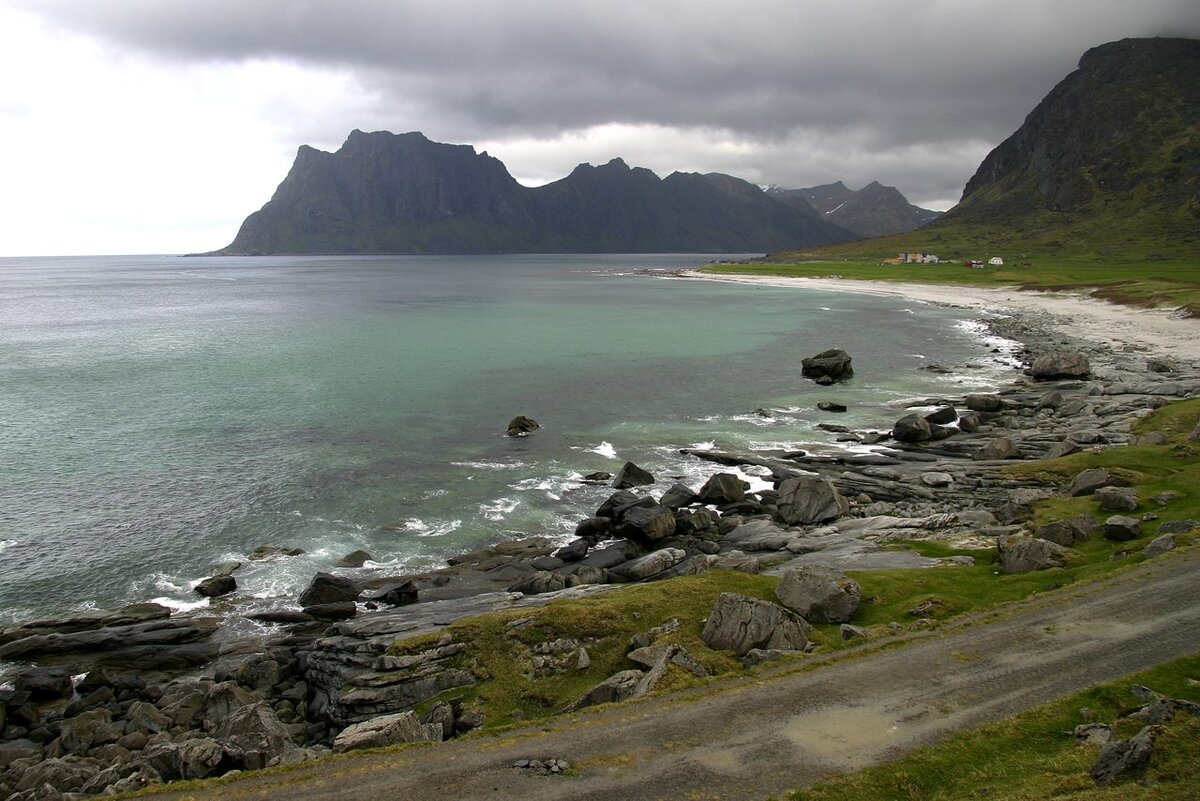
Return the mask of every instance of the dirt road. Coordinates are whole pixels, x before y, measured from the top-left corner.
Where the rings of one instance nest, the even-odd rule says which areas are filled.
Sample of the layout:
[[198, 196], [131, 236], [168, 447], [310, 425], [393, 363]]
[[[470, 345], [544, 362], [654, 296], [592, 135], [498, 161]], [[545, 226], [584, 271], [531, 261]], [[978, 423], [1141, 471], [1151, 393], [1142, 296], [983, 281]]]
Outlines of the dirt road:
[[[951, 627], [895, 648], [880, 649], [860, 658], [840, 659], [817, 669], [740, 682], [716, 693], [712, 688], [575, 716], [523, 731], [383, 754], [353, 755], [278, 774], [251, 774], [234, 783], [197, 792], [157, 795], [153, 798], [418, 800], [537, 799], [760, 799], [785, 789], [810, 784], [827, 772], [853, 770], [972, 727], [1161, 662], [1200, 651], [1200, 549], [1192, 548], [1146, 563], [1133, 571], [1027, 603], [996, 618]], [[577, 767], [577, 776], [537, 776], [510, 766], [518, 758], [564, 758]]]

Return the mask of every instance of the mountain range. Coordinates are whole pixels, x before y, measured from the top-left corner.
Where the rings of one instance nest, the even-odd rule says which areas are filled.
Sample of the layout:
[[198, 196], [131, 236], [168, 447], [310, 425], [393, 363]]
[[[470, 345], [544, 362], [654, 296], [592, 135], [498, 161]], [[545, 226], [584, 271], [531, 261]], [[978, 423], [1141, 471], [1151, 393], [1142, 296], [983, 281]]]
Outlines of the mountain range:
[[822, 214], [826, 220], [850, 231], [860, 238], [876, 237], [912, 231], [939, 217], [942, 213], [912, 205], [895, 187], [885, 186], [875, 180], [856, 192], [839, 181], [834, 183], [792, 190], [773, 187], [767, 189], [767, 193], [785, 202], [808, 205]]
[[500, 161], [467, 145], [437, 144], [418, 132], [400, 134], [354, 131], [334, 154], [302, 145], [291, 170], [268, 203], [245, 220], [233, 242], [214, 255], [555, 252], [756, 252], [823, 245], [855, 239], [858, 235], [828, 220], [808, 204], [785, 201], [731, 175], [676, 172], [662, 179], [648, 169], [631, 167], [618, 157], [601, 166], [581, 165], [563, 179], [532, 189], [519, 184]]
[[[853, 192], [840, 182], [798, 190], [763, 189], [730, 175], [675, 172], [665, 178], [615, 159], [601, 166], [580, 165], [568, 177], [534, 189], [519, 185], [500, 161], [469, 146], [434, 143], [419, 133], [354, 132], [334, 154], [302, 146], [290, 172], [268, 203], [246, 219], [233, 242], [217, 254], [579, 252], [750, 252], [804, 250], [833, 245], [830, 255], [854, 251], [1018, 249], [1023, 252], [1194, 253], [1200, 246], [1200, 40], [1159, 38], [1120, 40], [1089, 49], [1072, 71], [1029, 114], [1022, 125], [983, 160], [954, 208], [942, 215], [909, 204], [897, 190], [875, 183]], [[863, 244], [835, 245], [878, 236]]]

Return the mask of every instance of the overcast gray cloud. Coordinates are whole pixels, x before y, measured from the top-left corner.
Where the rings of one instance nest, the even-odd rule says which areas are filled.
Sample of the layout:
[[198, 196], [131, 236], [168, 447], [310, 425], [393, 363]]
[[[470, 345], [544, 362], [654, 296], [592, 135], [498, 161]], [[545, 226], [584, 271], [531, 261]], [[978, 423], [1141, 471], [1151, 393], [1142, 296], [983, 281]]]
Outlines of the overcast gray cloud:
[[134, 53], [164, 67], [278, 62], [350, 75], [359, 96], [324, 116], [289, 104], [274, 122], [301, 142], [334, 148], [351, 128], [423, 131], [434, 139], [487, 145], [518, 178], [537, 182], [561, 177], [576, 162], [617, 156], [664, 173], [673, 169], [724, 170], [757, 181], [795, 186], [844, 178], [852, 187], [876, 179], [899, 186], [913, 201], [944, 205], [955, 200], [984, 154], [1009, 134], [1089, 46], [1128, 36], [1200, 35], [1200, 15], [1194, 0], [1005, 0], [745, 0], [738, 2], [618, 0], [590, 3], [537, 0], [345, 0], [327, 3], [299, 0], [208, 0], [202, 3], [165, 0], [40, 0], [17, 3], [51, 27], [94, 39], [114, 53]]

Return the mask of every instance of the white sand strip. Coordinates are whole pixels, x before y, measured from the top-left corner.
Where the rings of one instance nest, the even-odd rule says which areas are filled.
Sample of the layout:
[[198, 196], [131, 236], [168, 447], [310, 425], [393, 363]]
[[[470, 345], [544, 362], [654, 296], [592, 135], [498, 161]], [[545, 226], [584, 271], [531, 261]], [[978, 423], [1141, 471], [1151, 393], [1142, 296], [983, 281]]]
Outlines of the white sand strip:
[[1200, 359], [1200, 318], [1172, 318], [1167, 310], [1150, 310], [1118, 305], [1074, 293], [1021, 291], [1013, 287], [998, 288], [904, 283], [830, 278], [728, 275], [688, 271], [679, 275], [684, 278], [772, 286], [896, 296], [948, 306], [983, 310], [1002, 314], [1006, 312], [1037, 315], [1041, 320], [1066, 333], [1087, 340], [1107, 343], [1118, 349], [1127, 344], [1142, 347], [1153, 353], [1191, 360]]

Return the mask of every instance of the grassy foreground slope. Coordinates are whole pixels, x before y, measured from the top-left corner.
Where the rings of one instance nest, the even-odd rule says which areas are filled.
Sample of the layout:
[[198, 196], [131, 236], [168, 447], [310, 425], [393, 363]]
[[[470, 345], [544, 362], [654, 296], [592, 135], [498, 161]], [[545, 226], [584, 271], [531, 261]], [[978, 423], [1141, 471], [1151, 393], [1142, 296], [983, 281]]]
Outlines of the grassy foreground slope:
[[934, 747], [922, 749], [892, 763], [829, 781], [788, 795], [789, 801], [830, 801], [848, 799], [859, 801], [949, 801], [953, 799], [988, 799], [992, 801], [1030, 801], [1037, 799], [1104, 801], [1182, 801], [1200, 798], [1200, 760], [1197, 753], [1200, 719], [1183, 713], [1167, 724], [1145, 772], [1099, 789], [1088, 775], [1100, 747], [1077, 745], [1071, 733], [1076, 725], [1090, 721], [1112, 724], [1117, 738], [1134, 736], [1144, 724], [1119, 717], [1121, 713], [1146, 702], [1135, 697], [1130, 689], [1137, 683], [1171, 697], [1200, 701], [1200, 655], [1178, 660], [1100, 687], [1096, 687], [974, 731], [958, 735]]

